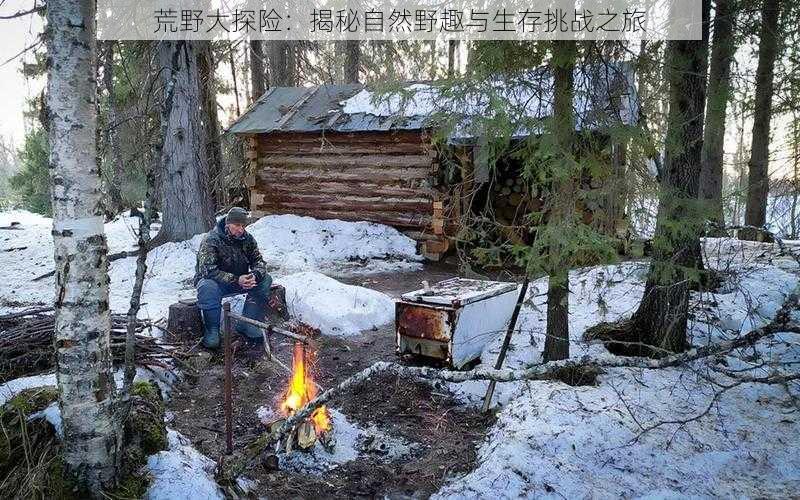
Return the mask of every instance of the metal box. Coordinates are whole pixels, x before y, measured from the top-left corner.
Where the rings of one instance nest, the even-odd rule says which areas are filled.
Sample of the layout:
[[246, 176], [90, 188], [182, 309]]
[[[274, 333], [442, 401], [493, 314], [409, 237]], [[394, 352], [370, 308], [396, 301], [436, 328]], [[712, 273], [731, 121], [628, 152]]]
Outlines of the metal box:
[[503, 335], [508, 321], [513, 312], [517, 297], [518, 284], [512, 283], [455, 278], [436, 283], [428, 290], [422, 289], [404, 294], [396, 303], [396, 343], [398, 355], [411, 354], [443, 360], [458, 370], [479, 357], [488, 342]]

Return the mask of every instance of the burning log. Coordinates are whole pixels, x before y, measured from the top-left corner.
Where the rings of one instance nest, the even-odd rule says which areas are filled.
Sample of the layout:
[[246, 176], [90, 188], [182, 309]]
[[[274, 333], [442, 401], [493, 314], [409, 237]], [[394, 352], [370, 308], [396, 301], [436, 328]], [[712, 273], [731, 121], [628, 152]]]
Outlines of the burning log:
[[[308, 361], [306, 344], [299, 342], [295, 342], [293, 352], [292, 372], [289, 385], [284, 400], [281, 404], [280, 410], [286, 418], [290, 418], [300, 409], [316, 397], [318, 387], [308, 369]], [[326, 447], [333, 447], [332, 428], [329, 412], [323, 404], [314, 410], [308, 417], [300, 420], [292, 427], [285, 442], [285, 448], [288, 453], [295, 445], [303, 451], [312, 448], [318, 440]]]

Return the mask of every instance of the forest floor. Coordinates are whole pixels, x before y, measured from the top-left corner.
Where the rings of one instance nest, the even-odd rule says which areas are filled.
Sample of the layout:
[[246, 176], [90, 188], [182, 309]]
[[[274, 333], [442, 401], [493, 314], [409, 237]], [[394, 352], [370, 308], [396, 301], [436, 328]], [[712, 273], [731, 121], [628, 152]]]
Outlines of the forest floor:
[[[800, 388], [796, 380], [783, 384], [737, 383], [737, 375], [796, 374], [800, 367], [800, 335], [781, 331], [750, 348], [672, 368], [654, 370], [615, 368], [598, 375], [595, 385], [573, 387], [557, 381], [526, 381], [498, 384], [490, 417], [478, 411], [487, 382], [433, 384], [378, 374], [329, 405], [338, 445], [332, 454], [317, 446], [311, 452], [280, 453], [280, 470], [267, 470], [258, 460], [245, 471], [241, 485], [254, 496], [267, 498], [308, 497], [558, 498], [793, 497], [800, 488]], [[284, 286], [291, 318], [317, 328], [313, 374], [325, 389], [379, 360], [394, 361], [394, 299], [403, 293], [460, 273], [452, 263], [422, 264], [412, 241], [386, 226], [271, 215], [250, 226], [276, 282]], [[800, 266], [791, 253], [800, 254], [800, 242], [786, 242], [789, 252], [772, 245], [709, 238], [704, 241], [704, 263], [721, 274], [724, 284], [717, 290], [692, 293], [688, 339], [695, 347], [732, 339], [768, 323], [800, 281]], [[222, 492], [213, 481], [215, 463], [223, 455], [222, 360], [207, 358], [197, 379], [175, 370], [179, 380], [167, 388], [170, 449], [152, 456], [149, 465], [154, 480], [149, 498], [221, 498]], [[648, 263], [631, 261], [570, 271], [570, 357], [615, 360], [601, 345], [583, 340], [588, 327], [629, 316], [641, 301]], [[53, 278], [33, 279], [52, 269], [51, 220], [23, 212], [0, 213], [0, 227], [19, 220], [19, 229], [0, 231], [0, 266], [8, 279], [0, 286], [0, 313], [52, 301]], [[234, 371], [234, 443], [245, 447], [274, 417], [287, 386], [287, 373], [261, 359], [260, 351], [238, 349]], [[169, 303], [194, 294], [191, 284], [199, 236], [189, 241], [161, 246], [149, 255], [141, 318], [155, 321], [166, 316]], [[546, 278], [531, 283], [504, 366], [524, 369], [540, 363], [546, 322]], [[111, 262], [111, 309], [126, 312], [135, 258]], [[132, 220], [123, 217], [106, 225], [111, 251], [130, 249], [135, 239]], [[53, 384], [53, 375], [18, 379], [0, 386], [0, 400], [24, 387]], [[496, 334], [482, 351], [481, 365], [494, 365], [502, 337]], [[290, 344], [277, 342], [276, 356], [290, 364]]]

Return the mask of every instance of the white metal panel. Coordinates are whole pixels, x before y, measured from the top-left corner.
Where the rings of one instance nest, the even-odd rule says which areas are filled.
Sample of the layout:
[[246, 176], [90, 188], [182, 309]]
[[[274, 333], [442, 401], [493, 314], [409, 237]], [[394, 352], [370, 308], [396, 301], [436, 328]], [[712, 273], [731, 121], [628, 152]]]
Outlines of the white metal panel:
[[403, 294], [402, 298], [407, 301], [446, 305], [450, 305], [455, 307], [462, 306], [512, 291], [517, 289], [518, 285], [514, 283], [458, 278], [452, 278], [432, 285], [429, 291], [422, 289]]
[[459, 370], [466, 364], [480, 356], [485, 345], [494, 339], [503, 336], [514, 309], [518, 295], [518, 286], [512, 284], [514, 288], [504, 293], [468, 304], [461, 309], [455, 331], [452, 340], [452, 366]]

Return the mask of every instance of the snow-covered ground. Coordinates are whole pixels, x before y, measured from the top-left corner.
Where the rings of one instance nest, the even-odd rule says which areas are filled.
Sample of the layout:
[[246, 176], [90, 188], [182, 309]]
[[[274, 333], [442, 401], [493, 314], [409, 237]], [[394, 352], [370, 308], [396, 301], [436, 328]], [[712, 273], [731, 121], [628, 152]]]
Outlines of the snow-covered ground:
[[[754, 352], [773, 362], [797, 362], [800, 358], [800, 335], [783, 333], [740, 356], [698, 361], [688, 367], [661, 370], [611, 369], [598, 377], [598, 386], [570, 387], [558, 382], [541, 381], [498, 385], [496, 400], [501, 403], [497, 422], [479, 451], [479, 467], [464, 477], [456, 478], [436, 496], [443, 498], [505, 498], [536, 497], [559, 498], [611, 497], [664, 498], [703, 497], [791, 497], [800, 491], [800, 410], [797, 406], [800, 389], [796, 381], [785, 385], [742, 384], [720, 393], [723, 384], [730, 385], [734, 381], [713, 371], [713, 363], [727, 363], [727, 368], [764, 376], [772, 368], [760, 366]], [[776, 254], [774, 246], [728, 240], [708, 240], [705, 244], [708, 265], [726, 271], [728, 280], [720, 293], [695, 294], [689, 335], [695, 346], [731, 337], [768, 323], [789, 293], [797, 287], [800, 270], [793, 258]], [[573, 271], [570, 275], [570, 356], [610, 356], [601, 346], [581, 341], [586, 327], [632, 314], [641, 298], [646, 267], [638, 262]], [[521, 367], [539, 363], [544, 342], [546, 279], [534, 283], [520, 318], [521, 331], [514, 338], [506, 366]], [[486, 382], [450, 385], [469, 404], [478, 404], [485, 392]], [[493, 363], [499, 349], [499, 340], [486, 347], [482, 361]], [[797, 371], [797, 364], [782, 368]], [[664, 422], [688, 420], [686, 424]]]
[[[675, 498], [680, 497], [792, 497], [800, 490], [800, 415], [798, 382], [777, 385], [739, 384], [719, 372], [719, 367], [762, 376], [776, 369], [796, 371], [800, 360], [800, 334], [782, 333], [732, 357], [703, 359], [686, 367], [657, 370], [610, 368], [598, 377], [598, 386], [570, 387], [558, 382], [542, 381], [498, 384], [495, 395], [499, 419], [480, 448], [477, 469], [462, 477], [454, 477], [437, 496], [444, 498], [599, 497]], [[340, 283], [329, 276], [346, 273], [419, 267], [412, 242], [392, 229], [372, 224], [317, 220], [292, 216], [266, 217], [250, 227], [277, 281], [285, 286], [291, 314], [329, 334], [347, 335], [392, 321], [392, 299], [377, 292]], [[706, 264], [720, 271], [727, 281], [717, 293], [694, 293], [689, 338], [696, 345], [728, 339], [766, 324], [797, 285], [800, 268], [792, 257], [779, 253], [778, 246], [711, 238], [705, 242]], [[570, 272], [570, 356], [611, 357], [602, 346], [581, 340], [585, 329], [603, 321], [611, 321], [632, 314], [641, 299], [647, 264], [630, 262]], [[0, 251], [0, 265], [6, 278], [0, 285], [0, 311], [49, 300], [53, 280], [29, 281], [53, 268], [50, 220], [22, 212], [0, 213], [0, 226], [18, 219], [23, 230], [0, 232]], [[195, 293], [191, 285], [199, 236], [187, 242], [164, 245], [150, 254], [143, 317], [163, 317], [170, 302]], [[505, 366], [515, 368], [539, 364], [544, 343], [546, 279], [532, 282]], [[112, 310], [125, 311], [132, 282], [134, 258], [112, 262]], [[208, 463], [190, 453], [178, 436], [171, 435], [169, 451], [154, 461], [153, 472], [163, 463], [184, 464], [202, 479]], [[107, 225], [112, 252], [132, 247], [135, 239], [124, 217]], [[487, 383], [477, 382], [450, 385], [466, 405], [479, 405]], [[484, 348], [482, 363], [493, 364], [501, 342], [499, 337]], [[20, 379], [0, 388], [0, 401], [8, 391], [48, 380]], [[206, 482], [193, 498], [214, 498], [219, 492]], [[341, 439], [354, 439], [357, 433], [349, 431]], [[800, 243], [786, 242], [799, 253]]]
[[[416, 243], [393, 228], [374, 223], [316, 219], [291, 215], [265, 216], [247, 228], [256, 239], [272, 276], [289, 291], [292, 311], [308, 323], [328, 333], [346, 335], [390, 322], [393, 316], [386, 309], [393, 307], [388, 296], [371, 290], [342, 284], [319, 273], [334, 276], [419, 269], [422, 258], [416, 252]], [[0, 227], [17, 221], [20, 229], [0, 231], [0, 263], [5, 279], [0, 285], [0, 313], [29, 305], [49, 303], [54, 292], [53, 277], [32, 281], [53, 269], [52, 220], [24, 211], [0, 212]], [[166, 316], [169, 305], [180, 299], [196, 295], [193, 285], [196, 257], [202, 235], [198, 235], [187, 241], [164, 244], [148, 254], [148, 271], [145, 279], [140, 317], [156, 320]], [[112, 312], [126, 313], [134, 281], [136, 257], [113, 261], [110, 266], [110, 301]], [[138, 219], [122, 216], [105, 225], [110, 253], [135, 249]]]

